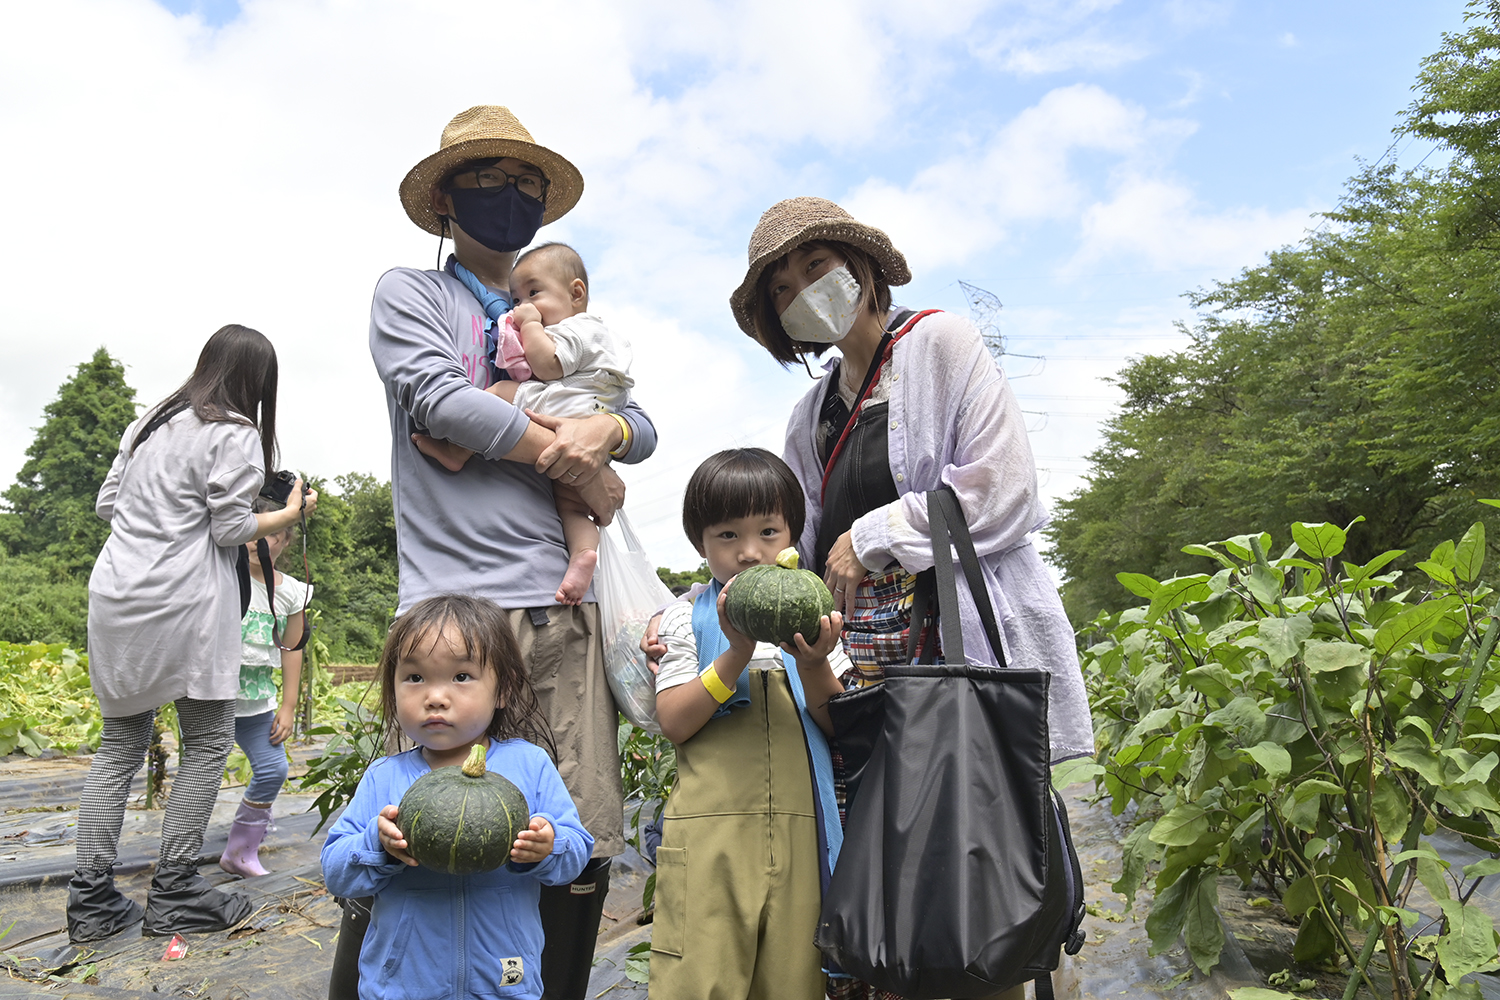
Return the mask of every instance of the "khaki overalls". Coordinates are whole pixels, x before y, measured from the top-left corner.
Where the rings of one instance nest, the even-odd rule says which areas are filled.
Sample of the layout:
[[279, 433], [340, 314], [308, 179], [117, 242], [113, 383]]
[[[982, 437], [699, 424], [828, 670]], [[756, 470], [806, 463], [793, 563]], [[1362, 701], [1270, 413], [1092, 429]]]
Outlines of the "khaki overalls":
[[822, 1000], [826, 981], [813, 939], [821, 903], [817, 832], [812, 783], [803, 728], [784, 670], [750, 669], [751, 704], [709, 722], [678, 749], [678, 782], [665, 810], [664, 838], [657, 855], [657, 877], [649, 994], [652, 1000]]

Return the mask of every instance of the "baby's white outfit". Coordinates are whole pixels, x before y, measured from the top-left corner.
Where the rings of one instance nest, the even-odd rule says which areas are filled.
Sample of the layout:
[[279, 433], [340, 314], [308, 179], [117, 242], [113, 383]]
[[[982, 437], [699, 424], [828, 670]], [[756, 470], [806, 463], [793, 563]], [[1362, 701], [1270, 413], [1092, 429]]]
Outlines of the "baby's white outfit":
[[624, 411], [633, 382], [629, 372], [633, 352], [627, 339], [611, 332], [597, 315], [585, 312], [573, 316], [545, 329], [556, 345], [556, 357], [564, 372], [561, 378], [549, 381], [530, 380], [519, 384], [514, 400], [515, 406], [558, 417], [584, 417], [599, 413]]

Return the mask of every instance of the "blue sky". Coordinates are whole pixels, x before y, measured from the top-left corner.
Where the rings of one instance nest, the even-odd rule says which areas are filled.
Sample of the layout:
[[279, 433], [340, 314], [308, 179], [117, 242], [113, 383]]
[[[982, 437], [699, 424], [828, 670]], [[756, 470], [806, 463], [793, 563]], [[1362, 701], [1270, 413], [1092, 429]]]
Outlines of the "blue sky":
[[579, 164], [588, 184], [582, 202], [541, 236], [574, 242], [591, 266], [595, 308], [634, 342], [638, 393], [662, 430], [658, 457], [628, 473], [631, 515], [660, 564], [682, 567], [697, 561], [677, 527], [681, 487], [695, 464], [718, 447], [754, 443], [778, 449], [786, 414], [808, 377], [780, 369], [736, 329], [724, 302], [744, 272], [744, 246], [760, 212], [783, 196], [828, 196], [892, 235], [917, 276], [898, 301], [967, 312], [958, 279], [992, 291], [1005, 303], [997, 321], [1014, 355], [1004, 362], [1029, 417], [1043, 492], [1052, 499], [1075, 490], [1116, 394], [1103, 380], [1129, 356], [1181, 344], [1172, 323], [1191, 318], [1181, 293], [1234, 273], [1312, 226], [1364, 158], [1416, 163], [1431, 150], [1391, 136], [1421, 59], [1462, 24], [1462, 3], [1304, 3], [1216, 0], [1025, 2], [887, 0], [537, 4], [533, 28], [514, 31], [489, 0], [359, 3], [336, 0], [53, 0], [0, 11], [0, 125], [14, 154], [0, 168], [16, 198], [0, 253], [12, 294], [0, 298], [0, 414], [13, 432], [0, 445], [0, 487], [10, 481], [54, 388], [100, 343], [124, 360], [144, 402], [157, 399], [185, 376], [203, 339], [225, 321], [254, 324], [278, 343], [283, 373], [282, 447], [287, 463], [319, 475], [388, 471], [389, 429], [365, 345], [370, 288], [388, 266], [430, 266], [436, 246], [401, 214], [395, 187], [456, 112], [476, 103], [507, 103], [539, 139]]

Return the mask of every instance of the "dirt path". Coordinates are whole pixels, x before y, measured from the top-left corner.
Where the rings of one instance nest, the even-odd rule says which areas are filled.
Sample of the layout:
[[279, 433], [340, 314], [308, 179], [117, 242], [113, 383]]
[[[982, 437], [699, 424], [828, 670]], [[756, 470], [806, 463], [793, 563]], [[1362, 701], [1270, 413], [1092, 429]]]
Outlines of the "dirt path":
[[[305, 812], [314, 796], [284, 792], [277, 805], [277, 830], [269, 834], [262, 857], [274, 874], [247, 882], [224, 875], [216, 865], [241, 789], [221, 791], [204, 850], [204, 873], [229, 891], [247, 894], [258, 907], [250, 923], [231, 933], [190, 935], [186, 958], [162, 961], [168, 941], [129, 931], [87, 950], [68, 945], [63, 920], [67, 879], [72, 870], [74, 807], [87, 759], [28, 760], [11, 757], [0, 762], [0, 861], [0, 929], [13, 925], [0, 947], [11, 959], [8, 978], [0, 975], [0, 997], [38, 996], [139, 998], [164, 994], [220, 1000], [323, 1000], [339, 922], [340, 909], [322, 887], [318, 859], [323, 835], [311, 836], [317, 817]], [[1080, 956], [1066, 959], [1055, 979], [1058, 996], [1101, 998], [1138, 996], [1193, 1000], [1224, 997], [1230, 987], [1265, 983], [1232, 937], [1222, 967], [1206, 977], [1194, 971], [1181, 948], [1150, 958], [1143, 922], [1149, 896], [1140, 897], [1135, 913], [1125, 913], [1123, 898], [1109, 888], [1119, 869], [1118, 825], [1105, 807], [1088, 804], [1077, 786], [1067, 793], [1074, 835], [1082, 859], [1090, 914], [1086, 919], [1087, 943]], [[650, 938], [650, 924], [640, 924], [640, 894], [649, 866], [632, 852], [616, 861], [589, 996], [603, 1000], [645, 999], [647, 990], [624, 975], [629, 948]], [[161, 811], [128, 810], [118, 878], [126, 893], [143, 900], [160, 826]], [[1277, 923], [1266, 911], [1248, 911], [1248, 920]]]

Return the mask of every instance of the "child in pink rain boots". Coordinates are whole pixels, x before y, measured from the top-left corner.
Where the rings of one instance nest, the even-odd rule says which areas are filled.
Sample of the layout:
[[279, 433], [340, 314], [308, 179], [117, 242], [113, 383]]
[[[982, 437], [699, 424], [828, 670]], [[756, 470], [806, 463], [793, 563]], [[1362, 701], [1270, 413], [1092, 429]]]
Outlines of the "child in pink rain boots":
[[[305, 625], [303, 610], [311, 595], [311, 588], [279, 571], [274, 571], [274, 620], [255, 543], [249, 543], [251, 601], [242, 623], [242, 654], [235, 722], [236, 741], [251, 763], [252, 777], [237, 811], [219, 866], [225, 871], [247, 877], [269, 874], [260, 861], [258, 851], [272, 819], [271, 807], [287, 777], [289, 764], [282, 744], [290, 733], [297, 704], [303, 655], [300, 649], [292, 650], [277, 647], [299, 646]], [[265, 538], [272, 565], [292, 540], [296, 529], [291, 527]], [[279, 696], [272, 670], [278, 665], [282, 672], [282, 690]], [[255, 510], [270, 505], [260, 498]]]

